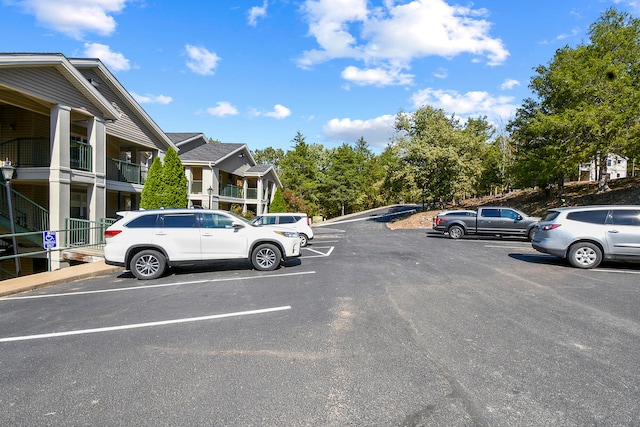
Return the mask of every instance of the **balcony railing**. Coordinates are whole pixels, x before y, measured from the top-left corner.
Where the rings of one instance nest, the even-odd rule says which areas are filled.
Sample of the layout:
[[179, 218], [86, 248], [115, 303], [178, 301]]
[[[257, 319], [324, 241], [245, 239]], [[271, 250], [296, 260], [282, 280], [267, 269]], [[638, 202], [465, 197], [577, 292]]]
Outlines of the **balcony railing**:
[[254, 200], [258, 198], [258, 189], [256, 188], [248, 188], [247, 191], [246, 198]]
[[202, 194], [203, 192], [203, 184], [202, 180], [192, 180], [190, 184], [189, 194]]
[[[9, 159], [15, 167], [50, 167], [50, 141], [48, 137], [41, 137], [39, 138], [17, 138], [0, 144], [0, 159], [4, 160]], [[89, 144], [78, 141], [70, 141], [70, 168], [78, 170], [89, 171], [93, 171], [92, 158], [92, 148]]]
[[126, 182], [136, 184], [144, 184], [146, 176], [146, 171], [143, 171], [141, 165], [127, 162], [112, 158], [107, 159], [107, 179], [113, 181]]
[[242, 198], [242, 189], [241, 187], [228, 184], [220, 185], [220, 189], [219, 194], [221, 196], [227, 197]]
[[92, 172], [92, 147], [87, 143], [82, 142], [78, 141], [71, 141], [70, 150], [70, 167], [74, 169]]

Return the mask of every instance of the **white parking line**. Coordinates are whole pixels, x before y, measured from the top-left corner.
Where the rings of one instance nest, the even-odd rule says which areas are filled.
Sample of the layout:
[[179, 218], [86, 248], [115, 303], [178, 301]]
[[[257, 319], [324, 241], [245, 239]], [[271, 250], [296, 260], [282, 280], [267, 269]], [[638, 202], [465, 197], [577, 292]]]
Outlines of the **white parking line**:
[[4, 298], [0, 298], [1, 301], [33, 299], [70, 296], [116, 292], [142, 290], [156, 288], [175, 286], [180, 286], [205, 283], [210, 282], [218, 282], [242, 280], [273, 278], [310, 274], [315, 274], [315, 271], [288, 273], [257, 276], [235, 277], [218, 279], [208, 279], [195, 281], [171, 283], [152, 285], [100, 290], [63, 293], [56, 294], [38, 295], [21, 296]]
[[0, 338], [0, 342], [8, 342], [30, 340], [50, 338], [86, 334], [115, 331], [166, 325], [211, 320], [224, 318], [268, 313], [278, 311], [291, 309], [290, 305], [279, 307], [238, 312], [214, 315], [190, 318], [178, 319], [163, 321], [144, 323], [89, 329], [62, 332], [43, 334], [16, 337]]
[[303, 256], [303, 258], [325, 257], [326, 257], [330, 256], [334, 249], [333, 245], [330, 247], [318, 247], [318, 249], [329, 249], [328, 251], [324, 252], [306, 247], [302, 249], [304, 249], [315, 253], [319, 255], [315, 255]]

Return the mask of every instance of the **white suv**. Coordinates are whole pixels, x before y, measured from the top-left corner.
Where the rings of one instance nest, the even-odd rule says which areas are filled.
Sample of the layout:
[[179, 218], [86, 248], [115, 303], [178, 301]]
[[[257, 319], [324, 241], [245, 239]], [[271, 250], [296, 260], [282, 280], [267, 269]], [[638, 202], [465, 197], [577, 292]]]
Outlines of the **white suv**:
[[269, 226], [275, 225], [294, 229], [300, 236], [301, 246], [303, 247], [307, 246], [309, 240], [313, 240], [314, 234], [310, 225], [311, 223], [306, 213], [268, 213], [256, 216], [251, 222], [253, 225]]
[[254, 226], [247, 221], [228, 212], [222, 211], [195, 209], [161, 209], [117, 212], [121, 218], [104, 231], [105, 241], [104, 255], [106, 264], [126, 267], [139, 279], [154, 279], [160, 277], [169, 266], [211, 262], [217, 260], [248, 259], [256, 270], [275, 270], [286, 259], [300, 256], [300, 239], [298, 233], [292, 230], [283, 228], [266, 228]]

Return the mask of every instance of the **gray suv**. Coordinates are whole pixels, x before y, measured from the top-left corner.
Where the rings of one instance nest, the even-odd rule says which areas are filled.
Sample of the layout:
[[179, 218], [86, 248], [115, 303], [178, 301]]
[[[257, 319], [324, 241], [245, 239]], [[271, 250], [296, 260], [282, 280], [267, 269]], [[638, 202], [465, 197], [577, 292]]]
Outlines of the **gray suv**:
[[574, 266], [580, 268], [593, 268], [598, 266], [602, 260], [623, 260], [640, 261], [640, 206], [609, 205], [605, 206], [584, 206], [557, 208], [549, 210], [547, 216], [535, 228], [531, 242], [533, 248], [540, 252], [547, 253], [558, 257], [567, 259]]

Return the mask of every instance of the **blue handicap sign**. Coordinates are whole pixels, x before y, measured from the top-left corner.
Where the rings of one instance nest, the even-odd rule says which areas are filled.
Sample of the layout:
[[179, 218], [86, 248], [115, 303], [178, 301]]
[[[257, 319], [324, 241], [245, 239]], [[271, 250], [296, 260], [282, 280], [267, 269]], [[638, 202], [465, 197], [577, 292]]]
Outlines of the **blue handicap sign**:
[[43, 233], [43, 237], [44, 249], [49, 249], [56, 248], [57, 244], [56, 235], [56, 233], [52, 231], [44, 231]]

